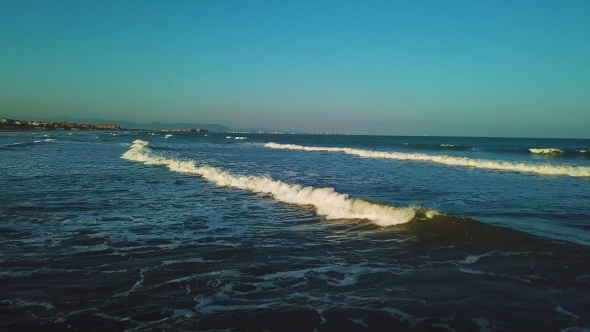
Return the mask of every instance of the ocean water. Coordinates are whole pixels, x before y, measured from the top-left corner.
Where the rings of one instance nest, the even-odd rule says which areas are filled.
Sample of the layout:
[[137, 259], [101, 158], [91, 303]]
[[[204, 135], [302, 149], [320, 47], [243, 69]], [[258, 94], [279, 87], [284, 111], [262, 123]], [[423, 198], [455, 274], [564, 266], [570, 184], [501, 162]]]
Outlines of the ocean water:
[[37, 132], [29, 133], [0, 133], [0, 331], [527, 331], [583, 331], [590, 328], [590, 140], [487, 138], [283, 135], [177, 133]]

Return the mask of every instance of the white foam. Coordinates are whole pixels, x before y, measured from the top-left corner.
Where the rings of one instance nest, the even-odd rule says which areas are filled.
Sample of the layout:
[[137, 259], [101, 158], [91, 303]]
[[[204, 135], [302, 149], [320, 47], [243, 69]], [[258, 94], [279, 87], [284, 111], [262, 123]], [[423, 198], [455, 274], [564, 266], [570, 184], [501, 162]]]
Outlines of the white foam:
[[460, 264], [472, 264], [476, 262], [481, 258], [484, 257], [488, 257], [492, 256], [495, 252], [496, 251], [490, 251], [492, 252], [487, 252], [483, 254], [479, 255], [470, 255], [461, 261], [457, 262]]
[[571, 312], [566, 310], [563, 307], [559, 306], [558, 306], [554, 309], [558, 312], [565, 315], [572, 317], [573, 320], [575, 321], [579, 319], [579, 316], [578, 316]]
[[139, 288], [143, 287], [143, 283], [145, 279], [145, 273], [147, 270], [147, 268], [142, 268], [140, 271], [140, 280], [135, 283], [130, 290], [129, 290], [125, 292], [116, 294], [111, 297], [126, 297], [132, 292], [138, 289]]
[[430, 219], [437, 215], [439, 215], [441, 214], [437, 211], [428, 209], [426, 210], [425, 211], [426, 218]]
[[172, 134], [166, 134], [165, 137], [166, 138], [172, 137]]
[[162, 265], [182, 264], [187, 263], [196, 263], [215, 262], [219, 262], [219, 260], [213, 261], [207, 261], [201, 258], [189, 258], [191, 259], [177, 260], [170, 260], [162, 261]]
[[495, 329], [491, 328], [494, 327], [491, 325], [489, 320], [482, 318], [472, 318], [472, 320], [476, 322], [478, 325], [480, 329], [477, 331], [482, 332], [491, 332]]
[[[369, 267], [361, 265], [352, 266], [340, 265], [331, 265], [326, 266], [306, 269], [289, 271], [283, 271], [265, 275], [260, 277], [265, 280], [271, 280], [298, 279], [305, 278], [305, 276], [312, 272], [318, 275], [319, 278], [324, 280], [329, 285], [337, 287], [347, 286], [357, 284], [359, 279], [363, 275], [388, 271], [384, 268]], [[341, 278], [328, 276], [330, 272], [336, 272], [343, 275]]]
[[55, 309], [55, 306], [48, 302], [33, 302], [23, 301], [19, 299], [15, 300], [4, 300], [0, 301], [0, 303], [5, 303], [9, 304], [14, 307], [21, 307], [36, 306], [40, 306], [45, 308], [46, 310]]
[[553, 148], [531, 148], [528, 150], [532, 153], [537, 154], [559, 154], [563, 153], [563, 151], [559, 149]]
[[236, 140], [243, 140], [247, 139], [247, 137], [235, 137]]
[[477, 270], [468, 269], [464, 268], [459, 268], [459, 271], [466, 273], [478, 275], [482, 275], [486, 273], [485, 272]]
[[226, 139], [231, 139], [233, 137], [231, 136], [227, 136]]
[[[140, 140], [134, 140], [130, 150], [123, 154], [122, 158], [150, 165], [158, 165], [165, 166], [172, 171], [182, 173], [199, 175], [208, 181], [218, 186], [231, 187], [250, 191], [255, 193], [271, 195], [274, 199], [287, 203], [301, 205], [311, 205], [315, 207], [318, 214], [330, 219], [367, 219], [380, 226], [388, 226], [407, 222], [415, 218], [418, 208], [413, 207], [397, 207], [369, 202], [362, 199], [352, 199], [346, 194], [337, 193], [333, 188], [323, 188], [303, 187], [299, 185], [277, 181], [265, 176], [254, 176], [236, 175], [211, 166], [197, 166], [195, 161], [183, 161], [167, 158], [154, 154], [148, 147], [148, 142]], [[429, 210], [423, 213], [432, 216], [436, 214]]]
[[361, 319], [348, 318], [348, 320], [354, 323], [362, 326], [366, 329], [369, 329], [369, 325], [367, 324], [363, 321], [363, 317], [359, 318]]
[[324, 147], [312, 147], [290, 144], [279, 144], [271, 142], [264, 145], [268, 148], [296, 150], [312, 152], [336, 152], [354, 155], [369, 158], [380, 158], [409, 161], [433, 162], [440, 164], [452, 166], [469, 167], [492, 170], [507, 171], [524, 172], [545, 175], [565, 175], [575, 177], [590, 177], [590, 167], [584, 166], [553, 165], [547, 164], [520, 163], [507, 161], [500, 161], [481, 159], [474, 159], [463, 157], [457, 157], [445, 155], [434, 155], [413, 153], [393, 152], [385, 152], [348, 148]]

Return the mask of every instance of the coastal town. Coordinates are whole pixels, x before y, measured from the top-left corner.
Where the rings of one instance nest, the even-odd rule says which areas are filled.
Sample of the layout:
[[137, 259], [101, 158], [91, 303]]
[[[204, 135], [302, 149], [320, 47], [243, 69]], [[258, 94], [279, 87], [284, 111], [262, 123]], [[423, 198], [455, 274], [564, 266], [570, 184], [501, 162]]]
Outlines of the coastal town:
[[[73, 122], [34, 121], [9, 119], [3, 117], [0, 121], [0, 131], [37, 131], [41, 130], [48, 131], [117, 131], [121, 130], [130, 131], [143, 131], [147, 129], [123, 128], [116, 124], [81, 124]], [[208, 130], [201, 128], [190, 128], [186, 129], [173, 129], [165, 130], [163, 131], [182, 132], [208, 132]]]
[[[111, 123], [95, 124], [82, 124], [73, 122], [53, 121], [36, 121], [2, 118], [0, 121], [0, 131], [121, 131], [154, 131], [173, 132], [206, 133], [211, 131], [203, 128], [176, 128], [160, 129], [136, 128], [121, 128], [120, 125]], [[280, 131], [244, 131], [226, 130], [221, 132], [231, 134], [288, 134]], [[342, 135], [347, 136], [351, 133], [345, 132], [341, 133], [327, 132], [311, 132], [309, 133], [299, 133], [307, 135]]]
[[70, 122], [59, 122], [39, 121], [17, 120], [2, 118], [0, 121], [0, 130], [5, 131], [26, 131], [45, 130], [50, 131], [55, 130], [60, 131], [71, 130], [75, 131], [80, 130], [120, 130], [119, 126], [115, 124], [81, 124]]

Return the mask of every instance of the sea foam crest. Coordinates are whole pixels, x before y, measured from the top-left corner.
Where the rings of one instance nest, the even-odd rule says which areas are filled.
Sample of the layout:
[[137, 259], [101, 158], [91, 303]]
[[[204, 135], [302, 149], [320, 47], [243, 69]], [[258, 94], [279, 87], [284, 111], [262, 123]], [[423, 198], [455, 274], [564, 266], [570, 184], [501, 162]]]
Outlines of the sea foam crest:
[[254, 176], [236, 175], [208, 165], [198, 166], [195, 161], [184, 161], [166, 158], [156, 154], [148, 148], [148, 142], [140, 140], [134, 140], [130, 150], [123, 154], [122, 158], [150, 165], [158, 165], [165, 166], [172, 171], [181, 173], [198, 175], [217, 186], [231, 187], [246, 190], [256, 193], [271, 195], [274, 199], [287, 203], [301, 205], [311, 205], [315, 207], [318, 214], [328, 219], [367, 219], [380, 226], [388, 226], [408, 222], [418, 215], [431, 218], [438, 213], [432, 210], [424, 210], [413, 207], [398, 207], [370, 202], [362, 199], [352, 199], [346, 194], [338, 193], [332, 188], [322, 188], [304, 187], [275, 180], [265, 176]]
[[559, 154], [563, 153], [563, 151], [559, 149], [553, 148], [531, 148], [528, 150], [532, 153], [537, 154]]
[[482, 159], [475, 159], [464, 157], [457, 157], [445, 155], [434, 155], [413, 153], [393, 152], [384, 152], [351, 148], [325, 147], [313, 147], [290, 144], [280, 144], [272, 142], [265, 144], [265, 147], [275, 149], [284, 149], [314, 152], [336, 152], [354, 155], [369, 158], [380, 158], [409, 161], [413, 161], [432, 162], [452, 166], [470, 167], [491, 170], [524, 172], [545, 175], [565, 175], [575, 177], [590, 177], [590, 167], [584, 166], [551, 165], [547, 164], [534, 164], [520, 163], [505, 161], [498, 161]]

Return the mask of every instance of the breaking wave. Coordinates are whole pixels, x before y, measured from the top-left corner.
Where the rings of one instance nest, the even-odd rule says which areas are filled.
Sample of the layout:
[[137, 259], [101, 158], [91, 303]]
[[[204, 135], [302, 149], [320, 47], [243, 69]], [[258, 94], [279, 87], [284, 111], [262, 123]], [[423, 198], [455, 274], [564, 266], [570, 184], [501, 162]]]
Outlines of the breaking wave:
[[590, 150], [579, 149], [549, 148], [507, 148], [500, 148], [502, 149], [490, 150], [490, 151], [496, 153], [524, 154], [549, 157], [560, 158], [588, 157]]
[[370, 202], [363, 199], [352, 199], [346, 194], [338, 193], [332, 188], [322, 188], [304, 187], [275, 180], [265, 176], [254, 176], [236, 175], [220, 169], [206, 165], [199, 166], [195, 161], [184, 161], [166, 158], [158, 155], [148, 148], [148, 142], [141, 140], [134, 140], [130, 149], [121, 158], [150, 165], [158, 165], [165, 166], [172, 171], [181, 173], [198, 175], [210, 182], [219, 186], [236, 188], [250, 191], [254, 193], [266, 194], [281, 202], [299, 205], [313, 205], [318, 213], [328, 219], [367, 219], [380, 226], [387, 226], [405, 223], [417, 217], [425, 218], [432, 218], [438, 212], [412, 207], [396, 207], [388, 205]]
[[553, 148], [531, 148], [528, 150], [532, 153], [537, 154], [561, 154], [565, 151], [559, 149]]
[[386, 152], [349, 148], [327, 147], [311, 147], [292, 144], [280, 144], [271, 142], [265, 144], [265, 147], [275, 149], [283, 149], [313, 152], [337, 152], [369, 158], [381, 158], [398, 160], [432, 162], [451, 166], [470, 167], [482, 169], [505, 171], [523, 172], [544, 175], [565, 175], [575, 177], [590, 177], [590, 167], [584, 166], [551, 165], [547, 164], [538, 164], [520, 163], [505, 161], [499, 161], [442, 155], [434, 155], [413, 153], [393, 152]]

